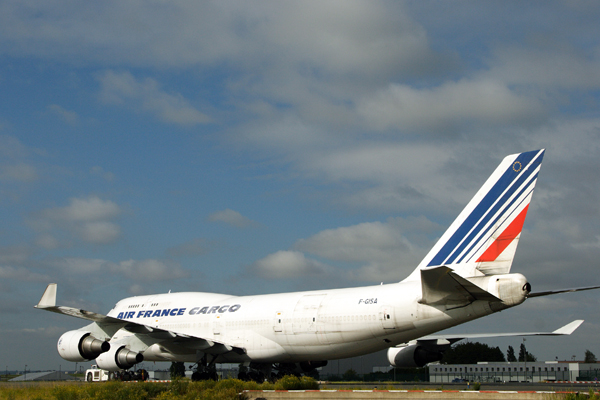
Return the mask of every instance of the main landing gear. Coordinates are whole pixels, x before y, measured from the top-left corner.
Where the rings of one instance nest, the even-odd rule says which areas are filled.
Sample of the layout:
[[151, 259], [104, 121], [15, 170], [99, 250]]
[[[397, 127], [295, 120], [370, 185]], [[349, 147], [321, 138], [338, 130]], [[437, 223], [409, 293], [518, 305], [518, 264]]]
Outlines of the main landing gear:
[[218, 356], [214, 355], [211, 361], [207, 363], [207, 354], [205, 354], [200, 361], [196, 364], [196, 368], [191, 377], [191, 381], [213, 380], [218, 381], [218, 376], [216, 371], [215, 362], [217, 357]]
[[312, 376], [316, 373], [318, 375], [316, 368], [327, 365], [327, 361], [319, 361], [315, 362], [289, 363], [277, 363], [273, 364], [265, 363], [256, 363], [252, 362], [248, 366], [244, 365], [240, 367], [238, 379], [246, 381], [254, 381], [261, 383], [267, 380], [273, 382], [288, 375], [293, 375], [299, 377], [303, 375]]
[[129, 381], [147, 381], [149, 376], [148, 373], [145, 369], [139, 369], [136, 371], [132, 371], [128, 370], [118, 371], [114, 373], [114, 380]]

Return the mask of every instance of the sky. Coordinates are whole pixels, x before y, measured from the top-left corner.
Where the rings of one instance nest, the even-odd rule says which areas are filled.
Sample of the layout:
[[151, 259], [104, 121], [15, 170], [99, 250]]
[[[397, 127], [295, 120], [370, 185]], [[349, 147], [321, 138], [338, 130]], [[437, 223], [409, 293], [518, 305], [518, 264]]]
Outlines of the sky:
[[[34, 310], [48, 282], [58, 282], [58, 304], [106, 313], [123, 297], [171, 291], [207, 291], [243, 295], [368, 285], [401, 281], [411, 272], [505, 155], [543, 148], [547, 149], [512, 271], [523, 273], [536, 291], [600, 284], [600, 27], [600, 3], [593, 1], [405, 1], [105, 1], [101, 2], [4, 0], [0, 2], [0, 329], [0, 369], [74, 369], [57, 355], [56, 342], [63, 332], [86, 325], [84, 321]], [[571, 337], [527, 339], [526, 348], [541, 360], [583, 359], [586, 348], [600, 356], [600, 291], [530, 299], [520, 306], [453, 329], [465, 333], [553, 330], [575, 319], [587, 320]], [[518, 348], [521, 338], [485, 340], [505, 351], [508, 345]], [[386, 366], [385, 356], [373, 362]]]

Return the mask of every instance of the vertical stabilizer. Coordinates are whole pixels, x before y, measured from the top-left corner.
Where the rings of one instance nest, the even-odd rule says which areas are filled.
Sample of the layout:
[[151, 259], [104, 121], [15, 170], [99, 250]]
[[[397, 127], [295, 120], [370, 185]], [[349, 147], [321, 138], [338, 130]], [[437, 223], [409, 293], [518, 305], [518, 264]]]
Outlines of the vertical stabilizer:
[[420, 279], [420, 270], [440, 266], [447, 266], [465, 277], [509, 273], [518, 243], [523, 225], [538, 175], [544, 153], [544, 149], [506, 156], [501, 163], [419, 265], [408, 279], [415, 280]]

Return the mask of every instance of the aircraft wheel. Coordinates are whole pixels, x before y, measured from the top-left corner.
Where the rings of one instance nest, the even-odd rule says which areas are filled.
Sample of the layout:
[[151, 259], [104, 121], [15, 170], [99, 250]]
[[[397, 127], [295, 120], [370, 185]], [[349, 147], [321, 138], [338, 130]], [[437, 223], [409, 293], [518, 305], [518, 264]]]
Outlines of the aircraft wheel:
[[258, 371], [252, 371], [248, 374], [249, 380], [250, 380], [254, 381], [260, 384], [260, 383], [264, 383], [265, 377], [263, 373]]

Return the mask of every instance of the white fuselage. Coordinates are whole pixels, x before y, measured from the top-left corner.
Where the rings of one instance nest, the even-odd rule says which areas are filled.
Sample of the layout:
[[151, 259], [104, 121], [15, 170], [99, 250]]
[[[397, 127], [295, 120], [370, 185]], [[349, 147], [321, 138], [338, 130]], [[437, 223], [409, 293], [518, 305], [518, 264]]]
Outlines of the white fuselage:
[[[249, 296], [236, 296], [207, 293], [174, 293], [133, 297], [122, 300], [109, 312], [109, 316], [184, 335], [202, 338], [244, 349], [245, 354], [223, 351], [217, 362], [293, 362], [327, 360], [363, 355], [402, 343], [493, 313], [489, 301], [476, 301], [448, 310], [446, 306], [432, 306], [418, 303], [421, 297], [421, 284], [418, 280], [393, 284], [342, 289]], [[160, 341], [145, 336], [144, 341], [123, 328], [112, 337], [111, 343], [121, 342], [134, 351], [142, 352], [146, 361], [180, 360], [193, 362], [197, 360], [197, 351], [190, 351], [189, 346], [174, 356], [178, 349], [171, 344], [167, 351], [160, 347]], [[206, 347], [199, 343], [198, 352]]]

